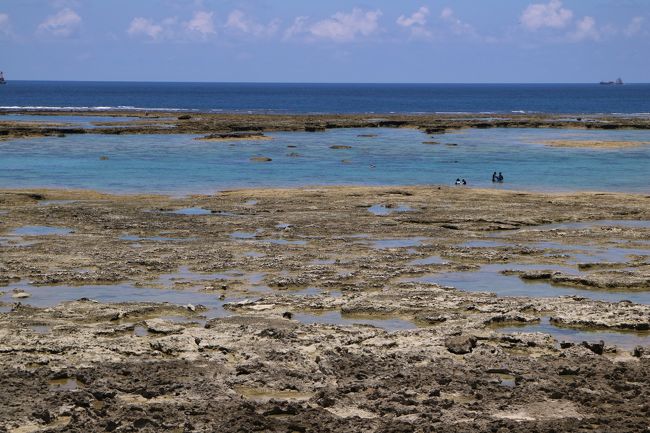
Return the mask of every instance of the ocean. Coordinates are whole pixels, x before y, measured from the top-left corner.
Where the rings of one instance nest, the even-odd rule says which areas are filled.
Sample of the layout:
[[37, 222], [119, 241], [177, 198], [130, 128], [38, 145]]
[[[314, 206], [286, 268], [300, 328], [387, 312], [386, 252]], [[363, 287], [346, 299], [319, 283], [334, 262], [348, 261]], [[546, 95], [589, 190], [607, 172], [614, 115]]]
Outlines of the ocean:
[[596, 84], [284, 84], [262, 83], [177, 83], [10, 81], [0, 88], [0, 110], [77, 109], [93, 110], [176, 111], [282, 113], [481, 113], [594, 113], [640, 115], [650, 115], [650, 84], [628, 84], [621, 86], [607, 86]]

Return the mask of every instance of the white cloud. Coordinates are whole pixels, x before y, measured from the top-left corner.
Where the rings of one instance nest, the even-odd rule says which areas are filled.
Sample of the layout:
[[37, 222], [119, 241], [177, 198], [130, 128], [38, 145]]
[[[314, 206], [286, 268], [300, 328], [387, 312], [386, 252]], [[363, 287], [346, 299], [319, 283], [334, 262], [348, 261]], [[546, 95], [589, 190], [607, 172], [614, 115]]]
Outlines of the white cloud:
[[313, 36], [318, 38], [329, 39], [338, 42], [352, 41], [358, 36], [368, 36], [378, 31], [379, 27], [378, 21], [382, 14], [381, 10], [369, 11], [364, 11], [355, 7], [350, 13], [339, 12], [335, 14], [330, 18], [315, 23], [309, 27], [308, 32]]
[[476, 36], [476, 32], [473, 26], [460, 20], [455, 14], [453, 10], [449, 7], [445, 7], [441, 12], [440, 18], [444, 21], [450, 26], [451, 30], [454, 34], [461, 35], [465, 35]]
[[641, 32], [645, 19], [646, 18], [638, 16], [633, 18], [629, 25], [624, 29], [624, 34], [629, 37], [635, 36], [636, 35]]
[[426, 23], [427, 17], [430, 13], [428, 8], [425, 6], [421, 6], [419, 10], [415, 12], [409, 17], [402, 15], [396, 20], [397, 24], [403, 27], [411, 27], [415, 25], [420, 26], [424, 26]]
[[153, 21], [142, 17], [135, 17], [131, 22], [127, 33], [132, 36], [141, 35], [145, 35], [154, 40], [158, 39], [162, 34], [164, 29], [162, 25], [154, 23]]
[[197, 11], [199, 12], [195, 12], [193, 18], [189, 21], [185, 23], [185, 28], [189, 31], [198, 33], [205, 37], [212, 35], [216, 33], [213, 18], [213, 12]]
[[9, 16], [8, 14], [0, 13], [0, 35], [9, 36], [11, 32], [10, 27], [10, 23]]
[[575, 31], [569, 34], [569, 39], [576, 42], [587, 40], [600, 40], [600, 33], [596, 26], [596, 22], [594, 18], [589, 16], [585, 16], [585, 17], [577, 22]]
[[293, 37], [308, 31], [307, 22], [308, 24], [309, 17], [304, 16], [300, 16], [295, 18], [293, 24], [285, 30], [284, 34], [283, 39], [286, 40], [293, 38]]
[[46, 18], [38, 27], [38, 31], [42, 33], [48, 33], [55, 36], [64, 37], [69, 37], [77, 31], [83, 19], [74, 11], [72, 9], [66, 8], [53, 15]]
[[279, 23], [276, 19], [266, 25], [259, 23], [247, 17], [245, 13], [240, 10], [234, 10], [229, 15], [225, 27], [230, 30], [252, 35], [257, 37], [264, 36], [270, 36], [276, 33], [279, 27]]
[[410, 16], [401, 15], [396, 21], [398, 25], [406, 29], [409, 29], [412, 37], [426, 39], [430, 38], [432, 34], [425, 26], [427, 22], [427, 18], [430, 12], [426, 6], [422, 6]]
[[559, 28], [564, 28], [569, 24], [573, 16], [573, 12], [569, 9], [563, 8], [561, 0], [550, 0], [550, 2], [545, 4], [541, 3], [535, 4], [530, 4], [524, 11], [521, 16], [521, 23], [526, 29], [534, 31], [544, 27]]

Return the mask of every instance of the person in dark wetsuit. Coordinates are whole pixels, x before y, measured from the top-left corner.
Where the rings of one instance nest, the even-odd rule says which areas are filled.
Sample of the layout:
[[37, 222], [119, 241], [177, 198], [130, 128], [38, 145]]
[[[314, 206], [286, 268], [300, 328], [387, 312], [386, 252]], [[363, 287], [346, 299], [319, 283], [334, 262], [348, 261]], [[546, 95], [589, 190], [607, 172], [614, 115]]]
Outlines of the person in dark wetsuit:
[[465, 179], [463, 177], [462, 181], [462, 185], [467, 185], [467, 183]]
[[498, 179], [497, 175], [497, 172], [493, 172], [492, 179], [493, 184], [495, 181], [496, 183]]
[[504, 181], [504, 177], [500, 171], [497, 178], [498, 182], [502, 183]]

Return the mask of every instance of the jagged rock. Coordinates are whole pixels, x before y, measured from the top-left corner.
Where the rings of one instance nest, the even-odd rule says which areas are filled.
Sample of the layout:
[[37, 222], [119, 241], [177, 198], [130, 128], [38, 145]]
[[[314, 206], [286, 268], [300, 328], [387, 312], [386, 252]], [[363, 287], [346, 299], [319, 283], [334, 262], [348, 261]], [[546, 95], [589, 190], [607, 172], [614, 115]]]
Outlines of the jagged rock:
[[184, 328], [183, 326], [167, 322], [161, 319], [151, 319], [151, 320], [144, 321], [148, 331], [153, 333], [164, 334], [173, 334], [182, 332]]
[[600, 342], [594, 343], [584, 341], [580, 344], [593, 352], [599, 355], [603, 355], [605, 345], [603, 341], [601, 340]]
[[455, 354], [464, 354], [471, 353], [476, 346], [477, 340], [474, 336], [460, 336], [452, 337], [445, 340], [445, 345], [448, 351]]

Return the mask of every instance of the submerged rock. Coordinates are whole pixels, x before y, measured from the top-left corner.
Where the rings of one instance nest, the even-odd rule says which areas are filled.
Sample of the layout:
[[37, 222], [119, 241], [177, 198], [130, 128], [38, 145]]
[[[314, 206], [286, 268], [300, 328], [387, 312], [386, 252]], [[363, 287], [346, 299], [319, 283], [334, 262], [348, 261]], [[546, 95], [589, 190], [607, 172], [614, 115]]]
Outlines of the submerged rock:
[[266, 157], [253, 157], [249, 159], [253, 162], [271, 162], [272, 160], [272, 158]]
[[238, 132], [216, 133], [207, 135], [203, 137], [197, 138], [197, 140], [214, 141], [241, 140], [263, 139], [267, 139], [271, 138], [267, 136], [262, 133], [263, 132], [254, 131], [236, 131]]

